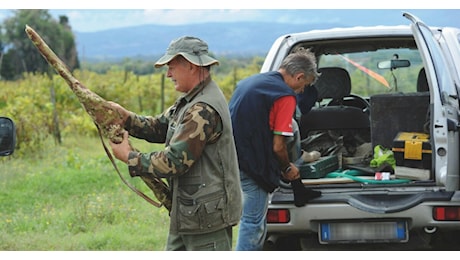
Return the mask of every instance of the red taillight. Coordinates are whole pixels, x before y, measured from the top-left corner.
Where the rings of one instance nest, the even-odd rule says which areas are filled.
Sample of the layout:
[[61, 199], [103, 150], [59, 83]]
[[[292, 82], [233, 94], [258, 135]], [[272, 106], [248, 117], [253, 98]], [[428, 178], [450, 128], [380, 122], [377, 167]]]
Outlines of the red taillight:
[[290, 220], [290, 215], [289, 210], [285, 209], [269, 209], [267, 213], [267, 223], [288, 223]]
[[460, 221], [460, 207], [434, 207], [433, 210], [433, 219], [440, 221]]

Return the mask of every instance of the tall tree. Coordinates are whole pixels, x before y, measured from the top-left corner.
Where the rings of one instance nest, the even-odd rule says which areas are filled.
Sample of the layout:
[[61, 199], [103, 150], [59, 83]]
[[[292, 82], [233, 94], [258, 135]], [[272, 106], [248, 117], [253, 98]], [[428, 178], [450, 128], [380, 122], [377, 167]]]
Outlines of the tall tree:
[[[67, 17], [61, 16], [58, 21], [52, 18], [48, 11], [44, 9], [22, 9], [14, 11], [14, 16], [5, 20], [3, 28], [5, 32], [5, 42], [8, 47], [7, 55], [3, 61], [3, 66], [8, 63], [8, 68], [13, 71], [5, 72], [3, 68], [0, 72], [7, 79], [13, 79], [18, 77], [24, 72], [50, 72], [52, 70], [33, 45], [26, 35], [24, 30], [26, 23], [39, 33], [56, 53], [67, 65], [71, 71], [79, 67], [79, 63], [76, 49], [75, 38], [71, 30]], [[11, 78], [13, 74], [15, 78]]]
[[[3, 64], [0, 70], [3, 79], [18, 79], [24, 72], [30, 72], [45, 73], [50, 76], [54, 73], [54, 69], [50, 66], [37, 50], [33, 43], [29, 39], [25, 31], [26, 25], [28, 25], [41, 34], [44, 39], [47, 43], [64, 62], [70, 71], [79, 68], [79, 64], [74, 37], [67, 17], [63, 16], [59, 17], [59, 21], [53, 19], [48, 10], [40, 9], [24, 9], [14, 11], [14, 16], [8, 19], [4, 23], [4, 29], [5, 33], [3, 37], [8, 46], [6, 55], [4, 55]], [[53, 105], [53, 122], [50, 123], [50, 129], [53, 129], [53, 135], [58, 143], [61, 143], [61, 135], [59, 125], [58, 112], [56, 106], [57, 101], [56, 99], [54, 86], [52, 83], [49, 87], [50, 91], [50, 101]]]

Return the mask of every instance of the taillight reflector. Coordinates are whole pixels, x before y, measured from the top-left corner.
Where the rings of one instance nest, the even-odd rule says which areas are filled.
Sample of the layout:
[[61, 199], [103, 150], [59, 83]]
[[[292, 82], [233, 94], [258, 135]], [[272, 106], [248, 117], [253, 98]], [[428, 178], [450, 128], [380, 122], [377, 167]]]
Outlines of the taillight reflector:
[[290, 215], [289, 210], [285, 209], [269, 209], [267, 213], [267, 223], [288, 223], [290, 220]]
[[439, 221], [460, 221], [460, 207], [434, 207], [433, 210], [433, 219]]

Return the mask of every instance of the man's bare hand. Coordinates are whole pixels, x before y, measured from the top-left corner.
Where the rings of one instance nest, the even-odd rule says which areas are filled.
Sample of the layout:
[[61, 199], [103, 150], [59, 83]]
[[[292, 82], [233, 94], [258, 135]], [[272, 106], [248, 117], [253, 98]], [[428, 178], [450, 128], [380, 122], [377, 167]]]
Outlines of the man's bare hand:
[[126, 121], [129, 117], [131, 113], [131, 112], [120, 105], [119, 104], [112, 101], [107, 101], [107, 102], [112, 108], [114, 110], [118, 111], [118, 112], [120, 115], [121, 116], [120, 121], [113, 122], [111, 123], [119, 125], [123, 127]]
[[123, 135], [123, 139], [121, 143], [115, 143], [109, 140], [109, 143], [112, 149], [112, 152], [115, 157], [120, 160], [126, 163], [128, 162], [128, 160], [129, 152], [133, 151], [128, 139], [129, 135], [127, 131], [124, 131]]
[[282, 175], [283, 178], [289, 181], [292, 181], [300, 178], [300, 176], [299, 169], [292, 163], [290, 163], [290, 171], [286, 172], [283, 172]]

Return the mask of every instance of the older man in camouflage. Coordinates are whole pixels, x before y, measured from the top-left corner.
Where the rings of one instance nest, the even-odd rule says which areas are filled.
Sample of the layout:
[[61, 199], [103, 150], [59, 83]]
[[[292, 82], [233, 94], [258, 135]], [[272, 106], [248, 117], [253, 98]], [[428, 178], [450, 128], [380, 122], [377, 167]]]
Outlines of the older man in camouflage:
[[[232, 227], [238, 223], [242, 209], [242, 200], [237, 159], [229, 111], [225, 97], [210, 75], [210, 68], [219, 62], [208, 55], [208, 45], [198, 38], [185, 36], [171, 42], [165, 55], [155, 63], [155, 67], [168, 66], [167, 76], [174, 82], [175, 89], [183, 94], [174, 105], [158, 116], [141, 116], [112, 103], [122, 116], [121, 123], [126, 131], [121, 144], [110, 142], [114, 157], [128, 164], [130, 176], [142, 176], [151, 175], [168, 180], [172, 193], [171, 221], [166, 250], [232, 250]], [[145, 153], [133, 151], [128, 142], [128, 132], [131, 136], [151, 142], [166, 144], [164, 150]]]

